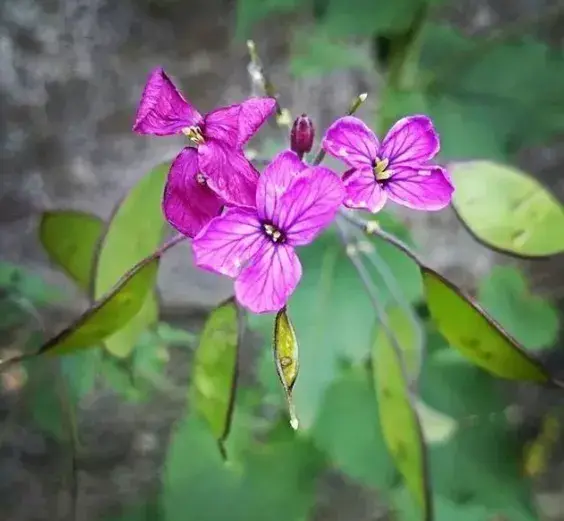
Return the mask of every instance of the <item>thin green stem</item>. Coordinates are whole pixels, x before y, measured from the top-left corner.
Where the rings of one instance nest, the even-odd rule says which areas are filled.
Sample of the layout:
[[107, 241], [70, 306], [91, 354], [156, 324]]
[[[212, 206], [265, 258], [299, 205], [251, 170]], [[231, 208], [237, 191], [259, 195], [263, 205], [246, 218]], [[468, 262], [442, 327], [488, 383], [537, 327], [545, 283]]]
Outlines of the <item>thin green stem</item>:
[[403, 367], [403, 352], [396, 337], [391, 329], [386, 311], [378, 296], [376, 289], [368, 271], [364, 265], [358, 253], [358, 249], [349, 239], [342, 222], [336, 220], [336, 227], [346, 252], [357, 272], [362, 282], [376, 312], [379, 322], [388, 338], [392, 347], [396, 353], [398, 359]]
[[388, 265], [380, 255], [377, 248], [372, 243], [369, 251], [360, 247], [364, 234], [358, 227], [354, 226], [353, 229], [356, 235], [359, 245], [358, 249], [365, 257], [379, 275], [388, 291], [408, 317], [415, 334], [415, 343], [420, 355], [420, 363], [422, 362], [425, 348], [425, 336], [419, 319], [418, 319], [406, 297], [399, 285], [396, 278]]
[[365, 234], [377, 236], [388, 242], [403, 252], [422, 268], [426, 268], [426, 263], [406, 244], [398, 238], [382, 229], [375, 221], [367, 221], [346, 210], [341, 210], [339, 213], [342, 217], [362, 230]]

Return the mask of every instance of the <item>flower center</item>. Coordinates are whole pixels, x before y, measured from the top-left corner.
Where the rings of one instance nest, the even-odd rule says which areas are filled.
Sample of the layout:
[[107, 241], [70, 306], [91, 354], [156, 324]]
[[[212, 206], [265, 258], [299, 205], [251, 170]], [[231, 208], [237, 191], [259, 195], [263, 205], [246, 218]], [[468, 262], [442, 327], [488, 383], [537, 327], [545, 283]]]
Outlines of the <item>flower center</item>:
[[190, 127], [186, 127], [182, 129], [182, 133], [187, 136], [190, 141], [196, 145], [202, 145], [205, 141], [203, 136], [202, 131], [199, 126], [192, 126]]
[[285, 237], [283, 233], [277, 228], [273, 225], [269, 223], [264, 223], [263, 228], [264, 232], [269, 239], [274, 243], [285, 243]]
[[385, 158], [383, 159], [376, 158], [373, 164], [373, 172], [375, 177], [377, 181], [384, 181], [390, 178], [392, 174], [391, 170], [386, 170], [389, 164], [389, 160]]
[[202, 186], [206, 186], [207, 182], [205, 175], [200, 172], [195, 175], [195, 179], [198, 184]]

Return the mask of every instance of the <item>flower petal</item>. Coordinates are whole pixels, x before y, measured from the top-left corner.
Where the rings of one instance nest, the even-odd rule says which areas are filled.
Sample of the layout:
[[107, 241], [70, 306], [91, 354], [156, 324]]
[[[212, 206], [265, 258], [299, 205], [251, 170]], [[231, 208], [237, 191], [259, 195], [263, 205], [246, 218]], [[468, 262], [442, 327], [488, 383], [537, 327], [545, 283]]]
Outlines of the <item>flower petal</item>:
[[257, 171], [240, 150], [231, 149], [216, 141], [211, 140], [198, 147], [200, 169], [207, 176], [209, 187], [229, 204], [239, 206], [255, 207], [255, 199], [259, 175]]
[[162, 68], [157, 68], [151, 73], [145, 86], [137, 112], [133, 129], [138, 134], [167, 135], [180, 133], [183, 128], [195, 125], [199, 125], [202, 121], [202, 116], [191, 104], [187, 102], [166, 74]]
[[196, 149], [187, 147], [183, 149], [173, 162], [166, 183], [163, 200], [163, 210], [166, 218], [173, 227], [188, 237], [193, 237], [214, 217], [218, 215], [223, 205], [222, 200], [205, 184], [198, 182], [197, 176], [199, 172], [197, 153]]
[[352, 167], [360, 168], [368, 166], [372, 166], [372, 162], [376, 157], [378, 152], [379, 144], [378, 140], [374, 133], [360, 119], [351, 116], [347, 116], [339, 119], [332, 124], [327, 131], [323, 140], [322, 145], [323, 149], [331, 155], [340, 159], [347, 164]]
[[338, 209], [342, 203], [345, 195], [345, 191], [341, 179], [332, 171], [323, 167], [311, 167], [304, 171], [292, 181], [287, 190], [280, 199], [277, 211], [274, 215], [273, 222], [285, 235], [287, 243], [293, 245], [302, 245], [310, 243], [318, 234], [332, 222]]
[[438, 152], [440, 148], [439, 134], [435, 131], [432, 121], [427, 116], [419, 115], [399, 119], [391, 128], [383, 141], [380, 153], [383, 158], [387, 158], [390, 162], [389, 168], [397, 167], [398, 165], [421, 164], [433, 158]]
[[283, 244], [273, 244], [269, 240], [243, 270], [235, 282], [235, 294], [238, 301], [251, 312], [258, 313], [264, 313], [277, 312], [285, 305], [297, 286], [302, 274], [302, 269], [299, 259], [291, 246]]
[[258, 214], [261, 219], [272, 221], [280, 198], [294, 177], [307, 168], [307, 165], [301, 160], [295, 152], [287, 150], [278, 154], [269, 164], [259, 178], [256, 196], [256, 203]]
[[363, 169], [357, 170], [349, 171], [342, 177], [346, 192], [344, 203], [348, 208], [367, 210], [373, 213], [380, 211], [386, 203], [387, 197], [386, 193], [377, 182], [374, 176], [372, 169]]
[[228, 208], [223, 215], [213, 218], [199, 233], [192, 242], [195, 262], [199, 267], [232, 277], [237, 277], [243, 268], [257, 253], [266, 243], [273, 244], [266, 237], [254, 210], [238, 208]]
[[240, 103], [217, 109], [207, 114], [204, 119], [204, 138], [216, 140], [226, 146], [234, 148], [237, 147], [239, 131], [239, 117], [241, 109]]
[[395, 173], [389, 180], [385, 188], [389, 199], [399, 204], [412, 209], [431, 211], [442, 209], [450, 204], [454, 190], [453, 186], [449, 180], [448, 174], [440, 167], [436, 167], [429, 170], [403, 168]]
[[239, 128], [238, 145], [243, 146], [255, 134], [268, 118], [274, 113], [276, 105], [276, 99], [269, 97], [253, 97], [241, 103], [241, 111], [239, 115]]

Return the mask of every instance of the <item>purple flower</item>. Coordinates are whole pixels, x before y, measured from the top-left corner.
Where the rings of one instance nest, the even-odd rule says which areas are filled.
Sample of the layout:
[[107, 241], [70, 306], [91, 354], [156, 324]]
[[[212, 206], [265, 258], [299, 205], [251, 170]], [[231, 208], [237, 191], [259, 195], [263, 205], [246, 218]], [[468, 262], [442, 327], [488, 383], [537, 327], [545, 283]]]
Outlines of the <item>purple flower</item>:
[[[138, 133], [162, 136], [184, 133], [196, 148], [198, 169], [205, 177], [207, 185], [228, 203], [253, 206], [258, 178], [258, 173], [242, 153], [242, 147], [257, 131], [275, 109], [275, 100], [271, 98], [251, 98], [242, 103], [217, 109], [203, 116], [187, 101], [173, 84], [162, 68], [157, 68], [151, 74], [144, 89], [138, 109], [133, 130]], [[181, 164], [176, 167], [182, 169]]]
[[228, 208], [222, 215], [212, 219], [193, 241], [193, 248], [196, 264], [203, 268], [235, 278], [235, 293], [239, 302], [251, 311], [257, 313], [275, 312], [281, 309], [295, 289], [301, 277], [302, 269], [294, 248], [311, 242], [325, 228], [330, 224], [343, 200], [345, 193], [341, 180], [331, 170], [321, 167], [307, 167], [293, 151], [284, 151], [276, 156], [259, 178], [255, 208]]
[[440, 147], [439, 138], [429, 118], [422, 115], [418, 115], [400, 119], [392, 127], [381, 144], [375, 135], [360, 119], [350, 116], [341, 118], [332, 124], [325, 134], [322, 146], [330, 154], [340, 159], [352, 168], [342, 176], [346, 191], [345, 205], [350, 208], [359, 209], [367, 209], [374, 213], [382, 209], [387, 199], [412, 209], [431, 211], [442, 209], [450, 203], [454, 189], [445, 170], [428, 162], [438, 153]]
[[165, 216], [171, 225], [185, 235], [192, 238], [196, 236], [199, 232], [211, 219], [219, 214], [224, 202], [207, 184], [206, 177], [199, 171], [198, 162], [198, 154], [195, 148], [186, 147], [181, 151], [172, 164], [166, 183], [163, 200], [163, 209]]

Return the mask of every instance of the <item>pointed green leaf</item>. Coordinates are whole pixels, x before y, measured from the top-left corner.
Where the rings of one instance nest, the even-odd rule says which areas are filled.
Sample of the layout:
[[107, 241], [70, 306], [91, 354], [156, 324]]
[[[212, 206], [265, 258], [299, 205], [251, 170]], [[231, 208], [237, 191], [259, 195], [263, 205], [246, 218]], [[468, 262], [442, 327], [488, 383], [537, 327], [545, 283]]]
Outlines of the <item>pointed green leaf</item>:
[[429, 521], [433, 519], [432, 510], [431, 483], [429, 474], [427, 451], [420, 422], [409, 386], [401, 355], [395, 350], [390, 342], [375, 342], [372, 361], [379, 413], [384, 439], [398, 469], [402, 475], [406, 485], [423, 513], [423, 520]]
[[292, 390], [298, 375], [299, 365], [298, 354], [299, 346], [293, 326], [288, 315], [285, 307], [277, 313], [275, 320], [273, 348], [276, 368], [279, 377], [284, 389], [288, 402], [290, 418], [290, 424], [294, 429], [298, 429], [298, 419], [296, 416], [292, 399]]
[[474, 302], [443, 277], [425, 266], [422, 270], [429, 310], [437, 328], [453, 347], [475, 364], [497, 376], [509, 379], [548, 382], [552, 378], [539, 361], [529, 354]]
[[[96, 261], [95, 275], [92, 287], [93, 298], [97, 299], [112, 287], [120, 277], [138, 262], [155, 251], [162, 242], [166, 223], [162, 214], [161, 201], [169, 164], [161, 164], [140, 180], [121, 202], [111, 220], [101, 242]], [[152, 291], [146, 295], [147, 303], [141, 307], [138, 315], [130, 321], [123, 324], [123, 328], [104, 342], [109, 353], [119, 357], [125, 357], [131, 352], [140, 333], [158, 319], [158, 307], [154, 293]], [[157, 282], [152, 280], [151, 287]]]
[[564, 251], [564, 234], [560, 232], [564, 227], [564, 209], [560, 203], [532, 177], [515, 168], [489, 161], [473, 161], [450, 164], [449, 171], [456, 189], [453, 199], [453, 205], [459, 217], [473, 235], [488, 246], [506, 252], [526, 257], [537, 257], [553, 255]]
[[505, 266], [495, 266], [487, 278], [482, 279], [478, 291], [479, 301], [492, 316], [496, 320], [516, 339], [528, 349], [538, 349], [551, 346], [557, 339], [559, 323], [557, 310], [546, 300], [539, 296], [531, 294], [525, 277], [517, 268]]
[[217, 440], [221, 443], [228, 435], [230, 424], [236, 384], [238, 344], [241, 333], [239, 311], [234, 300], [230, 299], [213, 310], [206, 321], [194, 359], [193, 381], [191, 390], [194, 407], [207, 422]]
[[96, 248], [103, 232], [104, 226], [102, 220], [95, 216], [87, 213], [69, 210], [51, 211], [43, 213], [39, 227], [39, 238], [51, 261], [61, 267], [83, 290], [88, 291], [91, 283], [92, 266]]
[[122, 327], [123, 323], [129, 321], [139, 312], [156, 277], [159, 263], [158, 259], [154, 259], [139, 267], [133, 275], [124, 282], [119, 284], [78, 318], [75, 322], [43, 345], [37, 354], [62, 355], [76, 350], [95, 346]]
[[[416, 380], [420, 370], [422, 354], [422, 346], [417, 328], [416, 317], [408, 315], [408, 310], [397, 306], [389, 309], [387, 314], [389, 326], [395, 337], [402, 351], [407, 377], [409, 382]], [[394, 348], [390, 344], [390, 339], [384, 328], [378, 328], [375, 339], [376, 349], [382, 348], [386, 350]]]

